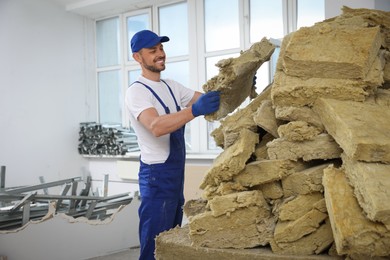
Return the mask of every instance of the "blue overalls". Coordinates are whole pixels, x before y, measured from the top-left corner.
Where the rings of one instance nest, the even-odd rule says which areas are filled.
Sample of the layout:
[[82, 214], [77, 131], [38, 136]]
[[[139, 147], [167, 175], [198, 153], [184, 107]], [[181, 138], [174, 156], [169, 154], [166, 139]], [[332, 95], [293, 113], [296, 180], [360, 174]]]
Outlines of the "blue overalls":
[[[164, 163], [152, 164], [145, 164], [140, 159], [139, 183], [141, 198], [141, 204], [138, 211], [140, 220], [139, 227], [139, 236], [141, 248], [140, 260], [150, 260], [154, 259], [155, 243], [155, 237], [160, 233], [181, 224], [183, 216], [182, 207], [184, 203], [184, 196], [183, 192], [184, 186], [184, 177], [185, 155], [186, 154], [184, 136], [184, 126], [170, 134], [170, 152], [168, 158]], [[148, 86], [138, 81], [135, 82], [140, 83], [150, 90], [164, 108], [166, 113], [170, 113], [169, 109], [155, 92]], [[163, 81], [168, 88], [175, 102], [177, 111], [181, 111], [171, 89], [167, 83]]]

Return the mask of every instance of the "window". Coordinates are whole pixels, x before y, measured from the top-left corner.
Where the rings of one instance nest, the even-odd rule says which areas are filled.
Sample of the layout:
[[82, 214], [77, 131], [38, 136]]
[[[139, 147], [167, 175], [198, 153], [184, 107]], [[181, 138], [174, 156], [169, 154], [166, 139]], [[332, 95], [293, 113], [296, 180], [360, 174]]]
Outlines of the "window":
[[264, 37], [269, 38], [274, 38], [276, 39], [284, 37], [283, 5], [283, 0], [250, 0], [250, 42], [253, 43], [259, 41]]
[[170, 39], [170, 44], [169, 42], [164, 45], [164, 49], [169, 58], [176, 57], [184, 55], [188, 55], [189, 46], [188, 43], [188, 14], [187, 5], [186, 1], [181, 3], [165, 6], [158, 8], [159, 14], [159, 31], [161, 35], [168, 35]]
[[209, 52], [220, 50], [232, 49], [240, 47], [239, 12], [239, 0], [205, 0], [204, 7], [204, 11], [205, 17], [204, 22], [206, 51]]
[[133, 60], [132, 55], [130, 43], [131, 38], [133, 37], [135, 33], [142, 30], [149, 29], [151, 28], [150, 23], [150, 14], [149, 10], [145, 10], [147, 11], [145, 12], [131, 16], [126, 17], [126, 21], [127, 21], [126, 25], [127, 31], [127, 51], [126, 49], [127, 54], [127, 58], [128, 62]]
[[99, 122], [106, 124], [122, 124], [122, 110], [123, 94], [121, 90], [122, 83], [120, 69], [120, 48], [119, 17], [116, 17], [108, 19], [102, 20], [96, 22], [96, 39], [97, 61], [98, 100]]
[[119, 47], [120, 49], [119, 41], [120, 43], [119, 30], [119, 20], [117, 16], [113, 18], [104, 20], [96, 22], [96, 32], [97, 38], [96, 36], [97, 54], [97, 65], [99, 68], [108, 66], [117, 65], [119, 64], [120, 56]]
[[[265, 37], [279, 46], [284, 36], [302, 26], [310, 26], [316, 22], [324, 20], [324, 0], [212, 0], [174, 1], [169, 4], [161, 4], [158, 0], [150, 7], [116, 15], [116, 16], [96, 21], [96, 38], [97, 62], [96, 67], [99, 98], [98, 110], [100, 123], [112, 123], [130, 127], [124, 104], [124, 95], [128, 86], [137, 79], [141, 72], [138, 63], [133, 60], [129, 41], [136, 32], [145, 29], [149, 29], [161, 35], [165, 35], [171, 38], [169, 42], [164, 43], [164, 48], [167, 55], [166, 68], [162, 73], [162, 78], [172, 78], [185, 86], [202, 92], [202, 87], [209, 79], [218, 74], [218, 68], [214, 65], [222, 59], [239, 56], [240, 51], [246, 50], [254, 43]], [[209, 133], [219, 126], [219, 122], [207, 122], [200, 117], [187, 124], [185, 136], [188, 153], [207, 153], [220, 152]], [[263, 64], [257, 72], [257, 89], [259, 93], [272, 81], [280, 48], [277, 48], [269, 61]]]
[[122, 121], [122, 110], [123, 96], [121, 90], [121, 75], [119, 70], [112, 70], [110, 71], [103, 71], [98, 73], [99, 106], [100, 116], [100, 122], [107, 124], [117, 124], [121, 125]]
[[299, 28], [305, 26], [311, 26], [315, 24], [317, 22], [321, 21], [325, 19], [325, 0], [318, 0], [314, 1], [310, 0], [298, 0], [297, 7], [297, 28]]

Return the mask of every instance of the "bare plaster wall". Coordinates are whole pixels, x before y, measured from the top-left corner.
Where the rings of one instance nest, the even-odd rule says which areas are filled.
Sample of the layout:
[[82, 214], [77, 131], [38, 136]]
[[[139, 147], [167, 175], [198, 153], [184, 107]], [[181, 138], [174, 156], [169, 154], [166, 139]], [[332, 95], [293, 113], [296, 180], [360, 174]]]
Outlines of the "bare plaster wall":
[[75, 220], [62, 214], [55, 215], [42, 222], [28, 223], [26, 226], [15, 232], [4, 233], [0, 232], [0, 256], [7, 256], [9, 260], [69, 260], [71, 259], [78, 260], [91, 258], [125, 250], [131, 247], [139, 246], [138, 231], [138, 223], [137, 210], [140, 203], [138, 199], [134, 199], [130, 204], [120, 209], [113, 217], [102, 222], [98, 220], [88, 221], [84, 218], [79, 218]]
[[343, 6], [347, 6], [351, 8], [359, 8], [378, 9], [386, 11], [390, 11], [390, 1], [386, 0], [325, 0], [325, 18], [329, 18], [337, 16], [341, 14], [341, 7]]
[[78, 15], [67, 12], [53, 1], [43, 0], [1, 0], [0, 5], [0, 138], [0, 165], [6, 165], [6, 187], [35, 184], [39, 183], [39, 176], [43, 176], [47, 182], [77, 176], [85, 175], [88, 170], [88, 162], [77, 153], [79, 122], [96, 119], [95, 103], [96, 97], [93, 59], [94, 55], [93, 40], [93, 21]]

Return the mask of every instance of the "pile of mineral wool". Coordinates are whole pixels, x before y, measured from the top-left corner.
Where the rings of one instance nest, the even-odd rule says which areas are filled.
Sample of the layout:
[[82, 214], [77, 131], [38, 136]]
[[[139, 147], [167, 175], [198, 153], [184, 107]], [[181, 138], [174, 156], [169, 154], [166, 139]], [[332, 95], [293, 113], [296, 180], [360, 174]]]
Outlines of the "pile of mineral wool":
[[[200, 186], [203, 191], [202, 198], [186, 202], [184, 210], [190, 222], [186, 228], [192, 248], [200, 252], [202, 248], [219, 249], [252, 250], [262, 248], [269, 249], [274, 256], [288, 255], [289, 259], [297, 259], [301, 256], [358, 259], [380, 259], [390, 257], [390, 92], [387, 88], [390, 84], [390, 12], [343, 7], [341, 15], [318, 23], [311, 27], [304, 27], [284, 38], [280, 50], [275, 76], [272, 84], [246, 106], [220, 120], [220, 127], [213, 131], [212, 135], [217, 144], [223, 149], [205, 176]], [[164, 254], [164, 232], [157, 239], [157, 257]], [[236, 70], [223, 68], [231, 73], [225, 76], [221, 70], [218, 78], [231, 78]], [[221, 91], [242, 88], [242, 84], [232, 84]], [[238, 58], [227, 65], [240, 63], [244, 67], [247, 60]], [[251, 77], [256, 69], [253, 65], [246, 73]], [[260, 256], [252, 255], [250, 259], [264, 259]], [[205, 90], [214, 89], [217, 84], [210, 88], [206, 83]]]

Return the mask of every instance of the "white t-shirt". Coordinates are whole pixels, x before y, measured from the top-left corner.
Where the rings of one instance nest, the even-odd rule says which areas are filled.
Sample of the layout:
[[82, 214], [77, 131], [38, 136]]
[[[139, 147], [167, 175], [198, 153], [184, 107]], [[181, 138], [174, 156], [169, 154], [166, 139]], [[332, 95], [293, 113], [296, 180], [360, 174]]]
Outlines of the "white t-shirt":
[[[125, 99], [126, 107], [129, 113], [131, 125], [136, 133], [141, 153], [141, 159], [144, 163], [151, 164], [161, 163], [165, 162], [169, 155], [169, 142], [170, 134], [165, 135], [157, 138], [138, 121], [138, 117], [142, 111], [148, 108], [154, 107], [160, 116], [166, 114], [164, 107], [161, 104], [148, 88], [139, 83], [134, 83], [127, 89]], [[176, 113], [177, 111], [175, 103], [172, 96], [164, 82], [158, 82], [152, 81], [140, 76], [138, 80], [153, 89], [163, 102], [169, 109], [171, 113]], [[185, 87], [176, 81], [164, 79], [171, 89], [179, 106], [183, 108], [188, 104], [194, 95], [195, 91]]]

